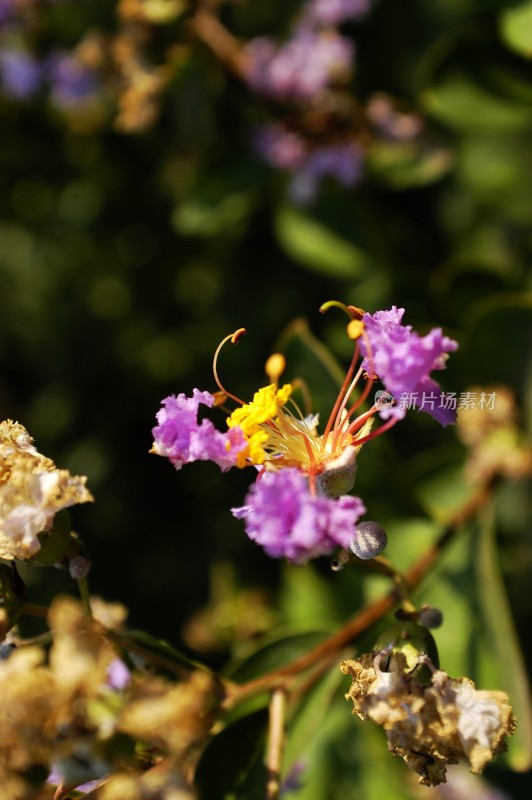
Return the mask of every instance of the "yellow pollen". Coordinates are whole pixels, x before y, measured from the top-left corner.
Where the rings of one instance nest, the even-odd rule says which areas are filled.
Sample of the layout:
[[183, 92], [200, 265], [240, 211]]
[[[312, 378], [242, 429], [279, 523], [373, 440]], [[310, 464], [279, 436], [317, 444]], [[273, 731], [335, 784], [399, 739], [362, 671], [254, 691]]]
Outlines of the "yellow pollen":
[[275, 384], [270, 384], [269, 386], [263, 387], [254, 394], [253, 401], [235, 410], [228, 419], [227, 423], [229, 427], [239, 426], [246, 436], [251, 435], [256, 432], [258, 426], [276, 417], [280, 407], [285, 404], [292, 391], [291, 384], [286, 384], [279, 390]]

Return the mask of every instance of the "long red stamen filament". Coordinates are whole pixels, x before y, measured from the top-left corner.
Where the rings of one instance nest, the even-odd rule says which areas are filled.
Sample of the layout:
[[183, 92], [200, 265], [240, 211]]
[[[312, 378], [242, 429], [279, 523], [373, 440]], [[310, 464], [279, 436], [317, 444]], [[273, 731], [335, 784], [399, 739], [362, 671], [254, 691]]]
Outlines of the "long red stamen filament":
[[341, 435], [342, 419], [349, 419], [351, 415], [351, 410], [342, 418], [342, 416], [348, 401], [362, 373], [362, 369], [359, 368], [344, 396], [341, 404], [337, 412], [333, 428], [334, 433], [333, 438], [332, 447], [334, 451], [338, 439]]
[[228, 335], [221, 341], [216, 350], [213, 359], [213, 374], [216, 383], [220, 389], [227, 397], [244, 406], [245, 402], [230, 392], [225, 389], [219, 378], [217, 368], [219, 353], [226, 342], [231, 341], [231, 343], [236, 344], [240, 338], [246, 331], [244, 328], [240, 328], [232, 334]]
[[360, 396], [357, 400], [349, 409], [347, 413], [347, 418], [350, 418], [353, 414], [366, 399], [371, 389], [375, 382], [373, 378], [368, 378], [363, 391]]
[[385, 432], [394, 426], [398, 422], [398, 418], [393, 418], [379, 427], [379, 428], [358, 440], [355, 441], [356, 446], [362, 445], [368, 441], [373, 439]]
[[329, 435], [335, 422], [337, 415], [346, 395], [346, 393], [351, 383], [359, 353], [359, 348], [357, 343], [350, 365], [336, 401], [334, 405], [325, 428], [322, 440], [322, 449], [324, 449]]
[[[367, 422], [367, 421], [378, 409], [377, 405], [374, 404], [370, 409], [362, 414], [354, 420], [353, 420], [344, 433], [344, 435], [352, 435]], [[354, 444], [360, 444], [357, 440]]]

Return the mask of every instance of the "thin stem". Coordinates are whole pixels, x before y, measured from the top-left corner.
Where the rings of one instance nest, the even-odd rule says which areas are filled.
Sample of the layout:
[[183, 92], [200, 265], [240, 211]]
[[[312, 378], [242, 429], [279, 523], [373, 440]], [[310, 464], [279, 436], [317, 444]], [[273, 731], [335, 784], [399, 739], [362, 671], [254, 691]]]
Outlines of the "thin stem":
[[76, 579], [78, 587], [80, 594], [81, 602], [85, 613], [87, 617], [92, 618], [92, 611], [90, 601], [90, 596], [88, 582], [86, 577]]
[[225, 67], [239, 78], [243, 78], [246, 72], [246, 58], [240, 43], [224, 26], [217, 17], [204, 7], [198, 9], [191, 19], [189, 24], [196, 37], [205, 44]]
[[400, 599], [402, 607], [406, 612], [415, 612], [416, 608], [410, 597], [410, 591], [404, 577], [400, 572], [396, 570], [392, 563], [387, 559], [382, 556], [377, 556], [372, 560], [381, 565], [385, 574], [392, 578], [396, 587], [396, 594]]
[[266, 790], [266, 800], [279, 800], [280, 782], [285, 730], [286, 699], [286, 689], [277, 686], [272, 693], [269, 708], [269, 735], [266, 759], [267, 770], [268, 774]]
[[49, 609], [48, 607], [26, 602], [23, 606], [22, 611], [23, 614], [44, 618], [48, 616]]

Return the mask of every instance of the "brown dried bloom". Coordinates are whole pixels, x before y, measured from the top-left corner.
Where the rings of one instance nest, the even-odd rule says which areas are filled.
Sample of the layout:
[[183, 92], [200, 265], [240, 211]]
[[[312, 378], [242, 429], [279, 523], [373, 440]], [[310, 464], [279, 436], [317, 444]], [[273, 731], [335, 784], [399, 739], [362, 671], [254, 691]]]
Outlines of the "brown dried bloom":
[[215, 680], [206, 672], [196, 671], [185, 681], [176, 685], [172, 685], [161, 679], [134, 675], [130, 684], [128, 701], [117, 721], [117, 728], [133, 737], [162, 748], [184, 769], [192, 764], [199, 747], [206, 742], [209, 731], [215, 719], [217, 686]]
[[485, 399], [480, 404], [459, 411], [457, 420], [459, 437], [470, 450], [466, 468], [468, 476], [475, 482], [485, 483], [497, 474], [513, 479], [519, 479], [532, 474], [532, 450], [525, 440], [524, 435], [517, 422], [518, 414], [514, 396], [510, 390], [502, 385], [489, 387], [471, 387], [469, 394]]
[[85, 484], [85, 476], [72, 476], [69, 471], [56, 468], [52, 460], [40, 454], [33, 445], [33, 440], [23, 426], [10, 420], [0, 422], [0, 557], [9, 560], [30, 558], [41, 546], [37, 534], [51, 528], [55, 514], [59, 511], [75, 504], [87, 502], [93, 499]]
[[425, 656], [425, 660], [433, 672], [430, 686], [421, 685], [409, 674], [405, 656], [401, 652], [390, 655], [387, 673], [380, 669], [380, 663], [384, 654], [365, 654], [358, 659], [344, 661], [341, 666], [343, 672], [352, 676], [353, 681], [346, 699], [353, 700], [354, 712], [362, 719], [371, 719], [386, 730], [390, 752], [403, 758], [408, 767], [420, 776], [419, 783], [434, 786], [446, 781], [446, 765], [457, 763], [460, 758], [467, 758], [473, 772], [480, 773], [496, 754], [506, 749], [504, 737], [511, 735], [516, 725], [506, 693], [498, 691], [479, 691], [469, 678], [452, 679], [442, 670], [436, 670]]
[[33, 782], [37, 774], [43, 782], [52, 763], [82, 753], [85, 758], [91, 755], [91, 741], [95, 746], [109, 740], [114, 732], [112, 703], [106, 712], [106, 701], [112, 692], [106, 685], [107, 670], [115, 654], [100, 625], [86, 617], [79, 602], [71, 598], [60, 598], [53, 603], [48, 620], [55, 636], [47, 665], [44, 650], [32, 646], [18, 647], [0, 667], [0, 787], [10, 787], [9, 800], [23, 800], [35, 796]]

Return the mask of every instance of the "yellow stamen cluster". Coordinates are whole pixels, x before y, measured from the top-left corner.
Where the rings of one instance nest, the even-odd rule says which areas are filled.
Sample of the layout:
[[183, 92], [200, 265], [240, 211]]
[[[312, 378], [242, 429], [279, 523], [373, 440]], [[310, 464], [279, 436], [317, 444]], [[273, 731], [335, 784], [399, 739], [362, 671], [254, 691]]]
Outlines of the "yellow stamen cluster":
[[274, 383], [263, 387], [256, 392], [251, 403], [245, 404], [233, 412], [227, 421], [229, 428], [237, 426], [241, 429], [248, 441], [248, 447], [239, 454], [238, 466], [244, 466], [247, 458], [256, 464], [262, 464], [267, 456], [264, 446], [269, 438], [269, 434], [263, 426], [277, 417], [280, 408], [286, 403], [292, 392], [291, 384], [285, 384], [280, 390]]

